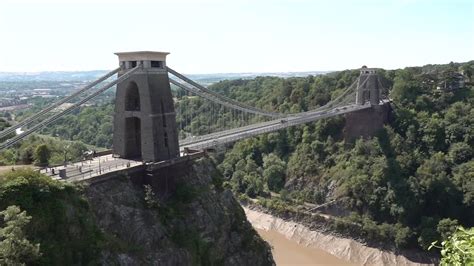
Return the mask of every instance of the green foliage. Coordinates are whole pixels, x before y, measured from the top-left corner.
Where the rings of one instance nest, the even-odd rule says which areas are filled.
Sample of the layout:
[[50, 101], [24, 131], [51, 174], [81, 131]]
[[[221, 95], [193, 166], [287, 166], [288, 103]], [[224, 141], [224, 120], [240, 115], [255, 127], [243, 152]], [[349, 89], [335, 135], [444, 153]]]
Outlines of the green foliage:
[[159, 208], [160, 206], [160, 205], [159, 201], [152, 188], [151, 185], [144, 185], [145, 197], [144, 199], [146, 203], [147, 207], [152, 209], [155, 208]]
[[0, 165], [8, 165], [15, 164], [18, 160], [17, 156], [19, 156], [16, 152], [10, 149], [7, 149], [1, 153], [0, 160]]
[[275, 154], [272, 153], [263, 157], [263, 177], [267, 184], [269, 189], [276, 192], [280, 191], [283, 187], [285, 179], [286, 163], [282, 160]]
[[[2, 131], [7, 128], [11, 126], [11, 125], [8, 121], [3, 118], [0, 118], [0, 131]], [[12, 133], [2, 138], [0, 138], [0, 142], [2, 142], [16, 135], [14, 134], [16, 133]], [[9, 114], [8, 112], [7, 114]]]
[[262, 206], [275, 212], [278, 214], [283, 214], [287, 212], [289, 208], [289, 204], [285, 201], [279, 198], [273, 198], [267, 199], [265, 198], [261, 198], [258, 203]]
[[404, 104], [410, 103], [416, 101], [418, 96], [423, 93], [424, 88], [419, 86], [419, 84], [415, 78], [415, 73], [407, 69], [397, 71], [396, 76], [394, 80], [393, 90], [391, 92], [391, 96], [394, 101]]
[[36, 146], [36, 148], [34, 154], [35, 163], [41, 166], [48, 165], [49, 160], [51, 156], [51, 152], [47, 145], [43, 144]]
[[442, 239], [446, 239], [449, 236], [453, 234], [458, 226], [458, 222], [459, 221], [448, 218], [446, 218], [439, 221], [437, 227], [437, 231], [441, 236]]
[[84, 143], [78, 142], [65, 141], [50, 137], [33, 135], [12, 148], [0, 151], [0, 164], [8, 165], [19, 164], [30, 164], [34, 162], [39, 165], [43, 166], [48, 164], [55, 165], [63, 163], [65, 159], [69, 161], [76, 161], [82, 159], [84, 151], [95, 148], [85, 145]]
[[174, 198], [175, 201], [185, 204], [191, 203], [198, 195], [199, 194], [198, 190], [194, 187], [188, 184], [184, 183], [179, 183], [176, 187]]
[[450, 161], [454, 164], [461, 164], [465, 162], [467, 162], [473, 158], [473, 150], [471, 146], [464, 142], [458, 142], [460, 143], [456, 143], [452, 144], [449, 150], [449, 157]]
[[440, 264], [441, 265], [451, 266], [474, 265], [474, 228], [466, 229], [462, 227], [458, 227], [456, 231], [452, 235], [448, 236], [445, 240], [441, 242], [441, 247], [436, 246], [437, 241], [432, 243], [429, 249], [436, 247], [441, 249], [441, 256], [442, 256]]
[[[212, 177], [215, 188], [229, 187], [242, 199], [263, 197], [267, 199], [274, 192], [282, 192], [281, 202], [273, 201], [265, 203], [278, 208], [291, 204], [316, 203], [320, 204], [333, 200], [348, 211], [355, 212], [360, 217], [359, 222], [364, 229], [364, 237], [379, 239], [388, 239], [398, 246], [425, 246], [446, 234], [456, 221], [461, 225], [472, 226], [474, 221], [474, 182], [474, 90], [471, 83], [467, 82], [465, 87], [454, 90], [437, 88], [439, 84], [453, 83], [453, 73], [464, 71], [466, 79], [472, 79], [474, 62], [461, 64], [433, 65], [380, 72], [381, 80], [393, 101], [393, 110], [389, 124], [374, 138], [358, 140], [354, 143], [345, 142], [342, 137], [345, 120], [342, 116], [290, 128], [238, 142], [217, 162], [225, 180]], [[262, 109], [287, 113], [310, 110], [323, 105], [338, 95], [355, 80], [359, 71], [343, 71], [326, 75], [296, 78], [259, 77], [254, 79], [222, 81], [212, 85], [210, 89], [234, 99]], [[199, 98], [176, 92], [175, 107], [178, 111], [177, 122], [182, 137], [243, 125], [262, 120], [254, 117], [241, 124], [231, 117], [236, 115], [224, 108], [218, 108]], [[44, 129], [47, 133], [100, 146], [109, 147], [111, 143], [111, 119], [113, 112], [112, 103], [104, 106], [87, 107], [60, 121], [60, 126]], [[0, 161], [17, 161], [32, 162], [37, 141], [29, 140], [16, 151], [3, 152]], [[61, 161], [62, 149], [48, 144], [52, 151], [51, 162]], [[160, 211], [174, 215], [180, 211], [175, 205], [160, 206]], [[184, 201], [194, 193], [184, 188], [185, 194], [178, 191], [177, 197]], [[218, 117], [211, 117], [212, 112], [220, 112]], [[387, 230], [391, 225], [399, 231]]]
[[220, 256], [215, 256], [219, 254], [211, 254], [212, 246], [214, 244], [205, 241], [199, 234], [197, 230], [192, 230], [188, 229], [180, 230], [178, 229], [173, 232], [171, 236], [172, 241], [177, 244], [180, 248], [184, 248], [188, 250], [191, 254], [193, 265], [217, 265], [224, 259]]
[[472, 160], [455, 167], [453, 177], [455, 184], [459, 187], [462, 192], [463, 196], [463, 202], [468, 206], [474, 206], [474, 161]]
[[63, 139], [73, 141], [79, 141], [99, 147], [110, 148], [112, 144], [112, 124], [114, 107], [113, 103], [109, 103], [109, 104], [97, 106], [90, 106], [82, 108], [78, 111], [60, 118], [55, 124], [55, 126], [45, 128], [42, 132], [53, 136], [57, 136]]
[[54, 180], [30, 169], [19, 169], [14, 172], [11, 172], [0, 178], [0, 209], [4, 209], [11, 205], [15, 205], [24, 210], [32, 217], [29, 224], [25, 227], [26, 237], [32, 242], [40, 244], [43, 256], [36, 263], [43, 265], [93, 264], [97, 262], [98, 256], [103, 239], [99, 231], [92, 219], [93, 215], [90, 211], [87, 203], [77, 188], [70, 184]]
[[10, 127], [11, 126], [9, 122], [2, 118], [0, 118], [0, 131], [2, 131], [8, 127]]
[[[235, 193], [256, 197], [265, 197], [262, 204], [280, 211], [287, 205], [311, 202], [320, 204], [337, 199], [338, 205], [365, 218], [357, 222], [363, 225], [364, 237], [374, 239], [387, 239], [397, 246], [426, 246], [448, 233], [457, 224], [468, 226], [474, 224], [474, 129], [474, 88], [470, 85], [455, 90], [437, 89], [438, 83], [453, 82], [452, 73], [465, 69], [472, 70], [473, 62], [464, 64], [434, 65], [381, 72], [383, 85], [394, 84], [390, 91], [394, 110], [389, 124], [374, 138], [358, 140], [354, 143], [348, 143], [341, 139], [345, 121], [343, 117], [323, 120], [238, 142], [225, 155], [219, 166]], [[333, 75], [283, 80], [275, 78], [262, 78], [246, 81], [229, 81], [217, 83], [213, 86], [216, 90], [234, 98], [262, 108], [287, 112], [294, 110], [308, 110], [323, 104], [336, 94], [343, 84], [347, 86], [356, 73], [343, 72]], [[264, 159], [271, 154], [273, 161], [282, 160], [271, 165], [286, 165], [286, 175], [280, 175], [282, 167], [265, 165]], [[268, 198], [267, 190], [284, 193], [283, 201]], [[391, 226], [398, 229], [390, 233], [386, 230]]]
[[18, 206], [13, 205], [8, 207], [3, 211], [0, 212], [0, 216], [3, 216], [4, 227], [0, 229], [0, 264], [5, 265], [24, 265], [27, 263], [31, 263], [38, 259], [41, 255], [40, 250], [40, 245], [31, 243], [26, 237], [25, 228], [29, 224], [32, 217], [27, 215], [25, 211], [22, 212]]
[[197, 198], [198, 198], [203, 188], [197, 188], [188, 184], [184, 182], [179, 182], [174, 185], [176, 185], [175, 190], [172, 194], [170, 198], [165, 202], [161, 203], [158, 198], [153, 191], [151, 186], [145, 186], [145, 201], [148, 207], [157, 208], [162, 224], [169, 225], [173, 223], [173, 219], [180, 217], [186, 216], [186, 207], [191, 203]]

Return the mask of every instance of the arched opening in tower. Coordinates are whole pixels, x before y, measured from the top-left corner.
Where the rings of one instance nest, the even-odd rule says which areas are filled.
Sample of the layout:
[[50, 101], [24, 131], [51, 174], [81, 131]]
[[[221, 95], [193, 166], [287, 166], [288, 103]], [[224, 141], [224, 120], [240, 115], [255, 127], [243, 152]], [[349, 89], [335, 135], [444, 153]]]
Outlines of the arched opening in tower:
[[136, 83], [132, 81], [128, 84], [126, 92], [126, 96], [125, 109], [127, 111], [140, 111], [140, 98], [139, 91], [138, 87]]
[[370, 90], [366, 88], [363, 93], [363, 102], [365, 105], [365, 103], [370, 101]]
[[139, 118], [135, 117], [128, 117], [125, 121], [125, 140], [126, 138], [125, 148], [126, 158], [141, 158], [142, 154], [141, 149], [141, 122]]

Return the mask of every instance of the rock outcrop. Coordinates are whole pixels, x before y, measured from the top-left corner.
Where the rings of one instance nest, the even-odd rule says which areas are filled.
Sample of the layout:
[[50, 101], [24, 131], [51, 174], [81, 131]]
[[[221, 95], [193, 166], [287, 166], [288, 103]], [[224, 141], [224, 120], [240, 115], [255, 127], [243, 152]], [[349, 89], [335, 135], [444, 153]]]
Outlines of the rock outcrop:
[[101, 253], [101, 264], [107, 265], [274, 265], [269, 245], [260, 238], [247, 220], [243, 210], [230, 191], [222, 188], [222, 179], [211, 160], [204, 158], [192, 164], [173, 166], [149, 176], [143, 174], [135, 177], [119, 177], [100, 183], [93, 184], [86, 188], [86, 194], [97, 224], [104, 234], [106, 246]]

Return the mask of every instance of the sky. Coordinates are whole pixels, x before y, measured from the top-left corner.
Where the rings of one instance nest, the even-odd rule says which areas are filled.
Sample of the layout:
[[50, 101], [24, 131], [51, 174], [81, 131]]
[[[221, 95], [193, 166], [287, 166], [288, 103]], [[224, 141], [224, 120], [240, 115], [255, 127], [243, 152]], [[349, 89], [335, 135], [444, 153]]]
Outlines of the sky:
[[388, 69], [428, 64], [470, 61], [474, 59], [474, 0], [323, 0], [194, 0], [60, 0], [53, 1], [31, 0], [0, 0], [0, 71], [13, 72], [95, 70], [113, 69], [119, 65], [115, 52], [151, 50], [171, 52], [167, 59], [167, 65], [183, 73], [191, 74], [206, 73], [326, 71], [358, 68], [363, 65]]

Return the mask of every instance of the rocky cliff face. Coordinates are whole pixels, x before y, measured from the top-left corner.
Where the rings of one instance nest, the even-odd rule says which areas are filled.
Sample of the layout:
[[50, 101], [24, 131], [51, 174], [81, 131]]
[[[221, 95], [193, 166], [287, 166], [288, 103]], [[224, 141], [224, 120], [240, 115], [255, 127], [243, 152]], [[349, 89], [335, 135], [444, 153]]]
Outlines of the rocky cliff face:
[[104, 233], [106, 246], [101, 253], [101, 263], [107, 265], [274, 265], [269, 245], [260, 238], [248, 222], [243, 210], [230, 192], [222, 188], [221, 176], [209, 159], [202, 159], [189, 165], [180, 165], [157, 172], [153, 176], [119, 177], [97, 184], [93, 184], [86, 188], [86, 194], [97, 224]]

